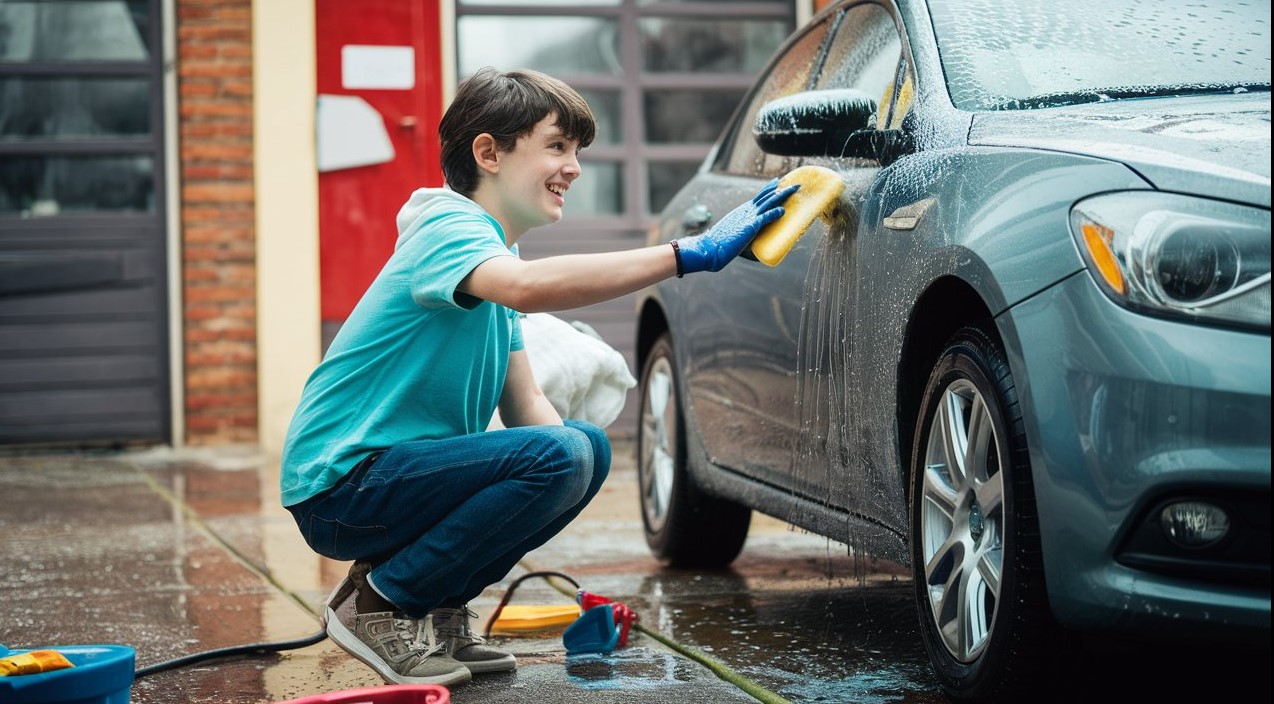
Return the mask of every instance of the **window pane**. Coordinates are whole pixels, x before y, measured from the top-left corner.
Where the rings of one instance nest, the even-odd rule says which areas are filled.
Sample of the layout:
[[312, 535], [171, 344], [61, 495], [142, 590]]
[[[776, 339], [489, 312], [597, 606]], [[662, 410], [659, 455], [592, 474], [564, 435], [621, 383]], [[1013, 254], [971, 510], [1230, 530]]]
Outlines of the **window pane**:
[[95, 2], [0, 2], [0, 60], [24, 62], [47, 61], [117, 60], [142, 60], [149, 57], [149, 2], [145, 0], [120, 1], [121, 0]]
[[1057, 106], [1087, 94], [1093, 97], [1109, 88], [1132, 92], [1141, 87], [1156, 93], [1167, 87], [1270, 85], [1271, 2], [1193, 2], [1078, 0], [1041, 3], [1034, 0], [984, 0], [977, 2], [932, 3], [933, 22], [943, 66], [955, 105], [963, 110], [991, 110]]
[[152, 212], [154, 208], [154, 163], [150, 156], [68, 157], [15, 157], [0, 158], [0, 216], [38, 217], [70, 213], [97, 212]]
[[613, 144], [620, 143], [623, 138], [623, 122], [620, 104], [620, 95], [615, 91], [593, 90], [581, 90], [580, 93], [588, 103], [593, 112], [597, 122], [597, 129], [594, 144]]
[[699, 162], [669, 162], [667, 163], [649, 163], [648, 168], [648, 197], [652, 213], [658, 213], [663, 210], [678, 190], [692, 178], [699, 168]]
[[645, 141], [652, 143], [714, 143], [744, 94], [743, 90], [702, 90], [648, 90], [644, 96], [644, 112], [646, 127]]
[[461, 16], [457, 22], [459, 57], [459, 72], [462, 78], [471, 75], [484, 66], [490, 65], [502, 70], [530, 68], [556, 76], [571, 74], [619, 75], [622, 71], [619, 55], [617, 30], [614, 20], [586, 17], [467, 16]]
[[760, 177], [781, 175], [792, 168], [792, 158], [769, 155], [761, 151], [753, 138], [752, 129], [756, 116], [764, 103], [808, 89], [810, 82], [810, 71], [828, 30], [829, 22], [825, 19], [801, 36], [786, 54], [782, 62], [774, 66], [759, 86], [739, 121], [734, 126], [735, 130], [723, 152], [724, 160], [714, 167], [732, 173]]
[[581, 163], [582, 175], [571, 184], [564, 209], [564, 219], [576, 216], [617, 215], [623, 212], [623, 190], [622, 165], [614, 162], [596, 162], [586, 161]]
[[781, 20], [751, 20], [660, 18], [645, 18], [638, 22], [645, 70], [653, 72], [712, 72], [753, 73], [761, 69], [788, 34], [787, 24]]
[[849, 9], [829, 49], [822, 74], [817, 81], [816, 88], [856, 88], [880, 102], [884, 101], [886, 89], [893, 83], [901, 51], [901, 41], [892, 18], [883, 8], [870, 3]]
[[97, 136], [143, 136], [150, 133], [149, 84], [146, 79], [77, 79], [9, 78], [0, 80], [0, 140], [13, 140], [23, 138], [67, 138]]

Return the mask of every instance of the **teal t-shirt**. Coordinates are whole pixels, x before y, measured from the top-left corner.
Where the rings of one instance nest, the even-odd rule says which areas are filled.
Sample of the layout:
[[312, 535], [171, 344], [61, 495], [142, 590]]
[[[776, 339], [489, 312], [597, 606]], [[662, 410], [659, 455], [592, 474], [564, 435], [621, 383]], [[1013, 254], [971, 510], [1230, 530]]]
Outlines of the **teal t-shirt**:
[[400, 234], [395, 250], [339, 331], [319, 365], [309, 377], [288, 430], [282, 455], [281, 498], [284, 506], [294, 505], [333, 486], [366, 455], [409, 441], [446, 438], [484, 431], [492, 418], [505, 381], [509, 352], [523, 348], [517, 311], [456, 292], [456, 285], [480, 263], [495, 256], [517, 256], [516, 248], [506, 246], [500, 225], [476, 203], [447, 189], [419, 189], [398, 214]]

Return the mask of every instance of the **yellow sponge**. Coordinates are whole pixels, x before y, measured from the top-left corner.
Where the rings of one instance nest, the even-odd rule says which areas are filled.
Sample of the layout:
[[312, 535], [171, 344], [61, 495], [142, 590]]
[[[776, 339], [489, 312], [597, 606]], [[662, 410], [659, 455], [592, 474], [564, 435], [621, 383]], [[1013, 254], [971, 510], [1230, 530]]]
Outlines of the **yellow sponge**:
[[63, 654], [54, 650], [34, 650], [18, 654], [0, 658], [0, 676], [10, 676], [42, 673], [75, 666]]
[[784, 202], [784, 215], [778, 220], [767, 225], [752, 242], [750, 251], [756, 259], [770, 266], [778, 265], [817, 217], [829, 214], [844, 189], [844, 182], [838, 174], [830, 169], [819, 166], [808, 165], [797, 168], [784, 176], [779, 181], [779, 189], [799, 183], [801, 187]]
[[580, 607], [575, 604], [567, 605], [505, 605], [490, 628], [490, 633], [494, 635], [514, 635], [544, 630], [560, 629], [575, 621], [580, 615]]

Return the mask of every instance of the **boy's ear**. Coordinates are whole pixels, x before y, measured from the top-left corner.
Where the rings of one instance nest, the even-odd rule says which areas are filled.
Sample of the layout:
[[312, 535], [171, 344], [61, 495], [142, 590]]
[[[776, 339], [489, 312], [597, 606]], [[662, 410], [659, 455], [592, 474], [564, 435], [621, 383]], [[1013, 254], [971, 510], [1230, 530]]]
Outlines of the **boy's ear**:
[[491, 173], [498, 173], [499, 163], [499, 150], [495, 138], [488, 133], [481, 133], [473, 140], [472, 147], [473, 158], [479, 169]]

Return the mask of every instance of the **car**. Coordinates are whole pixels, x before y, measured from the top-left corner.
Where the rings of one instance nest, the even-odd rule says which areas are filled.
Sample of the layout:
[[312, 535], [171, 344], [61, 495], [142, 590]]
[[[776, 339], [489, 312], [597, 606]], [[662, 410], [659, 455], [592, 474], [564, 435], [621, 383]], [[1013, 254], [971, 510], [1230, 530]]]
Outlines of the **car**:
[[658, 215], [647, 240], [655, 245], [702, 232], [773, 179], [807, 164], [831, 169], [845, 182], [844, 192], [775, 267], [739, 258], [718, 274], [669, 279], [639, 292], [635, 314], [640, 407], [636, 437], [643, 529], [652, 554], [673, 566], [727, 567], [744, 547], [753, 510], [847, 545], [849, 552], [910, 565], [922, 640], [942, 689], [953, 700], [1023, 700], [1072, 633], [1162, 643], [1253, 645], [1270, 649], [1270, 6], [1266, 3], [843, 0], [831, 4], [788, 38], [759, 76], [694, 176]]

